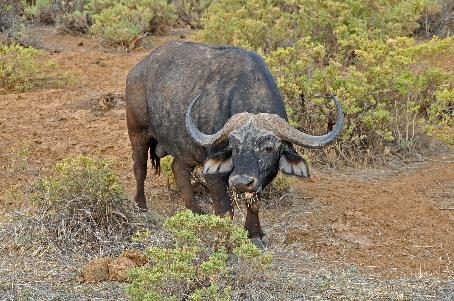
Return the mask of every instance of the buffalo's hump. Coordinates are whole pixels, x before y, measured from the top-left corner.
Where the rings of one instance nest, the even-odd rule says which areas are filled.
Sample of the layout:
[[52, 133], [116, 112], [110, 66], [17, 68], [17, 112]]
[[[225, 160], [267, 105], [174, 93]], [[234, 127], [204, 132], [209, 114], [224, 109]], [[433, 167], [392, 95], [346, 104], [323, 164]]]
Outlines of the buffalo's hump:
[[[186, 42], [171, 42], [160, 47], [153, 52], [134, 68], [131, 72], [144, 74], [145, 91], [149, 120], [149, 127], [153, 135], [169, 154], [200, 165], [214, 149], [203, 149], [192, 142], [185, 128], [185, 113], [192, 99], [200, 93], [204, 92], [203, 96], [195, 106], [193, 118], [196, 125], [202, 132], [210, 134], [217, 132], [231, 116], [239, 112], [264, 113], [270, 113], [277, 114], [287, 120], [283, 99], [278, 90], [275, 82], [261, 57], [254, 53], [232, 47], [218, 47]], [[136, 68], [145, 68], [146, 70], [133, 71]]]

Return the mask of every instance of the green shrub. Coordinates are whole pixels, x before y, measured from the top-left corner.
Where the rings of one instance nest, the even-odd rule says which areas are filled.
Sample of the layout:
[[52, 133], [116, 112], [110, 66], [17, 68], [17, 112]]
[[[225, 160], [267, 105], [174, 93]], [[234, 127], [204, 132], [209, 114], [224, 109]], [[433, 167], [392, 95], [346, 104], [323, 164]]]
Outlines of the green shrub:
[[435, 137], [444, 142], [453, 146], [454, 146], [454, 87], [440, 87], [435, 93], [435, 99], [430, 105], [428, 109], [428, 119], [425, 128], [428, 134]]
[[85, 6], [93, 15], [93, 24], [90, 30], [94, 35], [101, 37], [104, 42], [111, 45], [119, 45], [124, 47], [128, 47], [137, 38], [146, 32], [151, 32], [157, 34], [163, 34], [167, 33], [168, 28], [172, 25], [175, 19], [175, 11], [173, 5], [169, 4], [164, 0], [124, 0], [120, 1], [98, 0], [92, 0]]
[[153, 17], [150, 21], [150, 25], [149, 30], [152, 33], [156, 35], [163, 35], [167, 34], [169, 29], [174, 23], [176, 19], [175, 11], [175, 7], [173, 5], [169, 4], [167, 0], [155, 0], [151, 2], [151, 8], [153, 13]]
[[72, 11], [74, 12], [67, 13], [57, 18], [57, 27], [59, 31], [65, 33], [75, 35], [88, 34], [90, 29], [89, 17], [86, 13], [78, 11]]
[[385, 36], [393, 37], [410, 34], [418, 27], [418, 21], [422, 12], [430, 0], [411, 0], [401, 1], [387, 0], [377, 3], [365, 0], [307, 0], [281, 0], [277, 1], [231, 0], [220, 0], [212, 5], [208, 10], [203, 21], [203, 30], [200, 37], [208, 43], [235, 45], [255, 50], [261, 49], [266, 52], [274, 50], [278, 47], [290, 46], [302, 37], [310, 37], [315, 41], [324, 43], [332, 48], [336, 46], [336, 38], [335, 34], [340, 28], [344, 28], [352, 38], [356, 33], [364, 33], [374, 38]]
[[46, 24], [52, 24], [59, 23], [59, 19], [63, 16], [77, 11], [82, 13], [84, 5], [88, 0], [35, 0], [29, 1], [25, 0], [21, 0], [22, 4], [24, 8], [24, 15], [27, 19], [37, 21]]
[[171, 165], [172, 165], [173, 157], [170, 156], [166, 156], [160, 160], [160, 171], [167, 181], [169, 186], [171, 184], [169, 183], [174, 181], [174, 177]]
[[32, 20], [36, 20], [45, 24], [54, 24], [56, 17], [54, 10], [53, 12], [52, 4], [52, 0], [36, 0], [33, 4], [25, 6], [24, 12], [27, 19]]
[[69, 72], [64, 72], [52, 61], [47, 59], [44, 53], [36, 49], [23, 47], [16, 44], [10, 45], [0, 45], [0, 88], [9, 90], [24, 91], [37, 86], [55, 86], [60, 87], [69, 83], [73, 77]]
[[109, 0], [89, 0], [84, 7], [84, 9], [94, 15], [100, 13], [104, 10], [108, 8], [112, 7], [117, 3], [121, 1]]
[[393, 143], [400, 147], [411, 145], [415, 137], [415, 127], [420, 117], [427, 117], [426, 110], [435, 99], [434, 97], [438, 87], [453, 86], [452, 76], [448, 72], [429, 66], [418, 65], [420, 53], [443, 52], [452, 51], [451, 40], [434, 40], [419, 45], [412, 38], [399, 38], [383, 40], [373, 40], [363, 37], [355, 42], [354, 56], [349, 58], [350, 62], [346, 65], [342, 47], [345, 42], [347, 50], [351, 47], [350, 40], [339, 39], [340, 53], [331, 57], [327, 64], [323, 62], [326, 52], [326, 47], [307, 38], [299, 41], [292, 47], [279, 49], [265, 56], [266, 60], [277, 80], [279, 88], [285, 96], [291, 121], [305, 129], [311, 128], [319, 134], [327, 131], [333, 123], [332, 108], [329, 112], [328, 101], [317, 96], [335, 92], [342, 102], [346, 117], [345, 129], [342, 138], [345, 149], [363, 150], [371, 149], [375, 152], [383, 151], [384, 145]]
[[112, 45], [117, 44], [124, 47], [128, 47], [132, 42], [136, 38], [145, 30], [149, 23], [149, 21], [153, 16], [150, 9], [143, 8], [143, 10], [132, 10], [125, 5], [120, 3], [112, 7], [107, 8], [97, 15], [93, 15], [93, 25], [90, 31], [95, 35], [100, 36], [103, 40], [105, 42]]
[[233, 225], [231, 220], [209, 215], [196, 215], [186, 210], [166, 220], [163, 228], [170, 232], [173, 238], [173, 242], [167, 249], [161, 246], [147, 248], [146, 253], [150, 260], [149, 266], [134, 269], [129, 272], [132, 283], [127, 289], [127, 293], [131, 300], [139, 301], [146, 300], [214, 300], [223, 301], [232, 300], [232, 293], [236, 286], [247, 286], [249, 278], [243, 276], [262, 270], [270, 263], [271, 257], [257, 249], [248, 239], [245, 230]]
[[202, 20], [203, 29], [198, 37], [208, 43], [217, 44], [226, 44], [235, 45], [254, 50], [260, 49], [271, 50], [283, 45], [291, 40], [295, 35], [290, 28], [292, 25], [292, 15], [284, 12], [270, 1], [257, 1], [249, 0], [245, 1], [231, 0], [224, 0], [213, 4], [208, 9]]
[[39, 72], [39, 68], [36, 61], [39, 54], [38, 50], [31, 48], [25, 48], [18, 45], [13, 45], [9, 46], [0, 46], [0, 87], [7, 89], [22, 91], [32, 87], [32, 79], [36, 77]]

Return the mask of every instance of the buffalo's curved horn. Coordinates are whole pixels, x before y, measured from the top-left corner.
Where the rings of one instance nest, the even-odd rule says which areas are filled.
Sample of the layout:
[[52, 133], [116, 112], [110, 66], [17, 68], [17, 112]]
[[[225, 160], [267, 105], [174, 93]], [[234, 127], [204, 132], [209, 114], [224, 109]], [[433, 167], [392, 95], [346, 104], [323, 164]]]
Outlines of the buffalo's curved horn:
[[192, 100], [191, 104], [190, 104], [186, 113], [185, 125], [188, 132], [192, 139], [197, 143], [202, 146], [210, 146], [225, 140], [228, 138], [229, 133], [242, 126], [248, 122], [251, 122], [255, 115], [245, 112], [236, 114], [229, 119], [226, 123], [221, 130], [211, 135], [200, 132], [195, 125], [192, 118], [192, 110], [195, 103], [200, 99], [204, 92], [202, 92]]
[[336, 96], [332, 94], [329, 98], [335, 102], [337, 113], [336, 124], [332, 131], [322, 136], [314, 136], [300, 131], [290, 126], [287, 121], [286, 121], [277, 115], [264, 113], [259, 114], [255, 120], [256, 124], [270, 131], [283, 140], [289, 142], [299, 145], [306, 148], [320, 148], [330, 144], [336, 140], [342, 131], [344, 123], [344, 114], [341, 106]]

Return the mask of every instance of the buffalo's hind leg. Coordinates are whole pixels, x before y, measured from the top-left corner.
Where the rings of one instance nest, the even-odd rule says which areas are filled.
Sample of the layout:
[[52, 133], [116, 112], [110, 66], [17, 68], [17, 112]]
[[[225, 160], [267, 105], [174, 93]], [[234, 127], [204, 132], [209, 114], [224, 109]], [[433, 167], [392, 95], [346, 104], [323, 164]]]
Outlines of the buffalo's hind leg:
[[204, 214], [205, 213], [196, 202], [191, 181], [191, 173], [194, 168], [189, 166], [181, 160], [175, 157], [172, 162], [172, 169], [175, 179], [176, 183], [182, 194], [182, 197], [186, 208], [191, 210], [192, 212], [200, 214]]
[[145, 131], [140, 131], [138, 132], [130, 132], [130, 139], [132, 147], [132, 153], [134, 173], [136, 182], [136, 193], [134, 199], [139, 208], [143, 210], [147, 210], [147, 208], [144, 190], [144, 184], [147, 174], [147, 168], [148, 152], [150, 145], [150, 135]]

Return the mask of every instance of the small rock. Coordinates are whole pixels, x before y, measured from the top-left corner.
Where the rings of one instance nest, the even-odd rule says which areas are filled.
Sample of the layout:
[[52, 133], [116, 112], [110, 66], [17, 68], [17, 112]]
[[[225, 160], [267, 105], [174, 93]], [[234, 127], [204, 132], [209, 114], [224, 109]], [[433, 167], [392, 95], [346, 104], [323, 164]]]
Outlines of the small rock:
[[81, 280], [85, 283], [97, 283], [109, 280], [109, 265], [112, 261], [112, 258], [108, 257], [102, 257], [91, 261], [86, 264], [83, 269], [82, 274], [83, 279]]
[[110, 279], [110, 280], [114, 280], [122, 282], [126, 282], [128, 280], [128, 276], [127, 274], [128, 270], [137, 266], [135, 262], [130, 259], [126, 257], [120, 257], [113, 260], [108, 264], [108, 268]]

